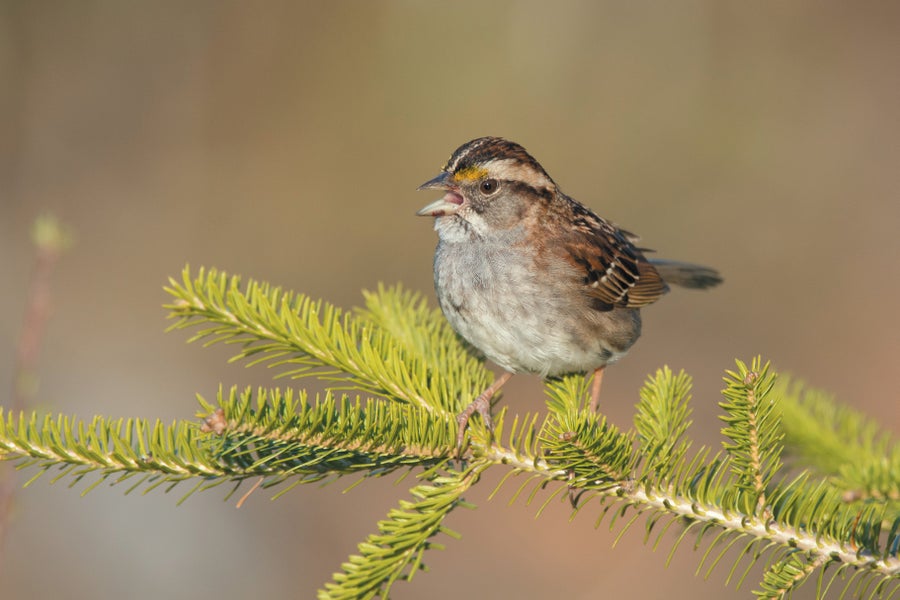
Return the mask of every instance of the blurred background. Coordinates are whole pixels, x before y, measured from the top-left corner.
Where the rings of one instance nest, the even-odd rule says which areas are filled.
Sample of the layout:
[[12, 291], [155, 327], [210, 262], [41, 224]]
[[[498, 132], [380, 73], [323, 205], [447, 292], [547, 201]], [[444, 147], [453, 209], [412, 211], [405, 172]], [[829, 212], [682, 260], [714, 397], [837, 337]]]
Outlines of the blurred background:
[[[52, 313], [41, 356], [37, 408], [66, 413], [172, 419], [193, 418], [196, 392], [211, 399], [220, 384], [269, 385], [266, 369], [226, 365], [227, 349], [185, 345], [186, 333], [165, 334], [163, 283], [189, 262], [258, 278], [348, 307], [360, 303], [360, 289], [399, 281], [432, 297], [431, 260], [436, 239], [430, 222], [413, 214], [436, 195], [415, 192], [462, 142], [481, 135], [502, 135], [526, 145], [566, 192], [633, 232], [664, 256], [715, 265], [727, 284], [706, 294], [677, 291], [644, 312], [645, 334], [626, 359], [606, 373], [602, 408], [621, 426], [630, 425], [639, 387], [648, 373], [665, 364], [694, 375], [694, 438], [719, 445], [718, 402], [722, 370], [756, 353], [900, 431], [895, 379], [900, 353], [900, 274], [900, 201], [900, 3], [743, 3], [495, 2], [108, 2], [0, 2], [0, 386], [9, 386], [34, 253], [28, 231], [37, 214], [50, 209], [75, 230], [75, 245], [57, 266]], [[123, 488], [101, 487], [87, 496], [44, 478], [18, 494], [1, 573], [5, 598], [311, 597], [413, 483], [379, 479], [343, 494], [350, 479], [324, 488], [299, 488], [274, 503], [258, 490], [239, 511], [217, 489], [176, 506], [180, 491], [123, 497]], [[699, 557], [684, 546], [666, 570], [667, 545], [652, 554], [637, 527], [616, 548], [605, 524], [595, 531], [590, 509], [570, 523], [567, 504], [555, 504], [535, 521], [536, 506], [506, 505], [514, 485], [489, 502], [490, 479], [468, 497], [479, 509], [455, 514], [448, 523], [464, 536], [426, 557], [431, 571], [395, 588], [395, 598], [604, 597], [747, 598], [750, 589], [723, 588], [723, 566], [706, 581], [693, 575]], [[538, 378], [520, 375], [507, 386], [503, 401], [520, 411], [541, 409], [543, 392]]]

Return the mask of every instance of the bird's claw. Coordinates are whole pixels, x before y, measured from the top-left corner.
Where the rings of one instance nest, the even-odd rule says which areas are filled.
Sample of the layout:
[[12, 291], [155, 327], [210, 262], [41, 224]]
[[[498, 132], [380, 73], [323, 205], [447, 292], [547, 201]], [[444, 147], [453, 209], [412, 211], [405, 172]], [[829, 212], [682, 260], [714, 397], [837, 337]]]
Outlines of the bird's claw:
[[461, 460], [465, 441], [465, 435], [470, 419], [476, 412], [480, 415], [485, 426], [492, 435], [493, 431], [493, 423], [491, 415], [490, 395], [485, 394], [481, 394], [460, 413], [456, 418], [458, 424], [457, 441], [457, 458]]

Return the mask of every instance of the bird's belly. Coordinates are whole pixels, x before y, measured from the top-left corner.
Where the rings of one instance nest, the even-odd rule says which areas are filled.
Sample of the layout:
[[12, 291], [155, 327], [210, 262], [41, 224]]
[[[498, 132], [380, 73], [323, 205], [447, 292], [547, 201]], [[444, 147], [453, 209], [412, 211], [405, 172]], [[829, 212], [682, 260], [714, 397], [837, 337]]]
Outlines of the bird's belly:
[[[471, 248], [459, 252], [450, 244], [438, 248], [435, 260], [435, 282], [441, 308], [454, 330], [496, 364], [511, 372], [532, 372], [544, 376], [589, 371], [622, 357], [639, 334], [640, 324], [636, 311], [632, 311], [636, 320], [632, 326], [630, 316], [596, 313], [586, 301], [580, 302], [571, 281], [560, 281], [559, 285], [548, 285], [547, 281], [538, 281], [532, 264], [515, 255], [485, 248], [473, 253]], [[608, 332], [604, 331], [604, 320], [619, 328], [625, 316], [625, 343], [610, 343]]]

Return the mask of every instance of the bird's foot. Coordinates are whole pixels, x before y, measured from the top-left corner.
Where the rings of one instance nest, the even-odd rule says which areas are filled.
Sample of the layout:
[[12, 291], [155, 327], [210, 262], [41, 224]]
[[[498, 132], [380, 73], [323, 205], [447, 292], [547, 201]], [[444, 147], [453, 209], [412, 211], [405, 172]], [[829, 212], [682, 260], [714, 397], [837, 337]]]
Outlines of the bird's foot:
[[512, 374], [505, 371], [501, 376], [494, 381], [489, 387], [465, 408], [456, 418], [458, 424], [457, 441], [457, 458], [462, 458], [462, 454], [465, 438], [465, 434], [468, 427], [469, 420], [476, 412], [480, 415], [485, 426], [492, 435], [493, 431], [493, 423], [491, 413], [491, 399], [498, 390], [511, 378]]
[[457, 457], [461, 459], [464, 442], [465, 433], [468, 428], [468, 424], [471, 417], [477, 412], [482, 418], [483, 423], [489, 432], [493, 433], [493, 423], [490, 408], [490, 397], [483, 393], [465, 408], [456, 418], [458, 424], [457, 441]]

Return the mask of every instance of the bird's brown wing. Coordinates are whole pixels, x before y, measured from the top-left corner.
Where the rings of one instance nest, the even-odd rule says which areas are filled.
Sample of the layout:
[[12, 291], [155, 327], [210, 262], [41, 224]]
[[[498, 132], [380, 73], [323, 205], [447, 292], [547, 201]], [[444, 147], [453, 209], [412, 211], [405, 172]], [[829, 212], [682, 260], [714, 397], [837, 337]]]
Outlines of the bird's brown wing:
[[631, 242], [636, 236], [619, 229], [576, 202], [572, 201], [576, 214], [574, 225], [565, 243], [569, 259], [582, 275], [587, 295], [595, 300], [594, 306], [599, 310], [611, 310], [615, 308], [638, 308], [653, 303], [668, 291], [668, 287], [656, 269], [643, 255], [642, 251]]

